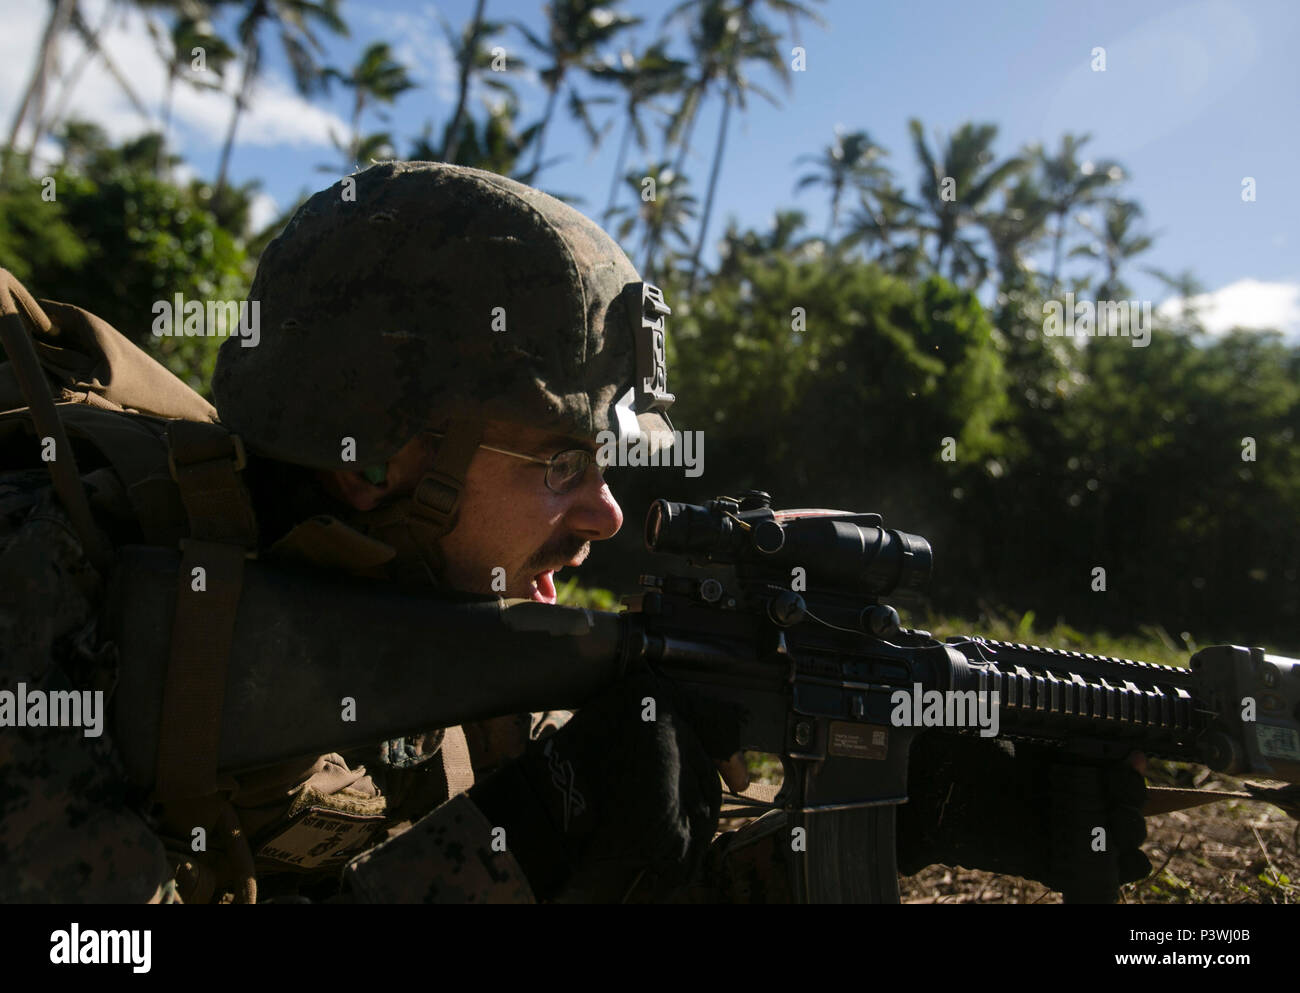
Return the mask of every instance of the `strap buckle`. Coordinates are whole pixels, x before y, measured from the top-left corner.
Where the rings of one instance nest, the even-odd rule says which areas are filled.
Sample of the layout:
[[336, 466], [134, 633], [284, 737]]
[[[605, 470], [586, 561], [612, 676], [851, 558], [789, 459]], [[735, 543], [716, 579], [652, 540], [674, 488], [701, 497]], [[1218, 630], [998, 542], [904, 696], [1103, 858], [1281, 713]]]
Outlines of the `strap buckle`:
[[450, 531], [455, 522], [462, 493], [462, 482], [452, 475], [432, 468], [422, 476], [411, 497], [414, 506], [421, 517], [428, 519], [438, 528], [445, 532]]
[[[175, 446], [169, 444], [167, 461], [170, 474], [173, 480], [179, 483], [180, 479], [179, 469], [192, 467], [206, 462], [229, 458], [229, 455], [218, 455], [207, 458], [194, 459], [182, 462], [179, 468], [175, 460]], [[236, 434], [231, 433], [227, 436], [232, 444], [234, 460], [233, 472], [243, 471], [247, 464], [246, 451], [240, 436]]]

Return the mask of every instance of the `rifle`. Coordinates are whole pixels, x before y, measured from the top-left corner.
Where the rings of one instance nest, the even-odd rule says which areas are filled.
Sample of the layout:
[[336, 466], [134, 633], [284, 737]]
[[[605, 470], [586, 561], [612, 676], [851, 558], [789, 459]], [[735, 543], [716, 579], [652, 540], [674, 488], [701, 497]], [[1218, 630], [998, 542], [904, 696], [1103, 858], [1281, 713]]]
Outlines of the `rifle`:
[[[1099, 762], [1120, 760], [1130, 751], [1300, 784], [1300, 661], [1237, 645], [1205, 648], [1184, 668], [970, 637], [937, 641], [924, 631], [904, 628], [887, 595], [924, 588], [933, 557], [926, 539], [885, 527], [879, 515], [822, 510], [775, 511], [766, 492], [694, 505], [658, 500], [648, 513], [645, 538], [650, 550], [730, 569], [730, 583], [678, 574], [642, 578], [644, 589], [621, 614], [473, 596], [441, 596], [259, 562], [248, 562], [227, 673], [218, 754], [220, 770], [234, 772], [508, 713], [578, 707], [635, 666], [648, 665], [741, 715], [741, 747], [780, 756], [785, 778], [775, 797], [743, 796], [747, 814], [779, 809], [816, 857], [789, 860], [796, 899], [807, 902], [898, 902], [894, 809], [907, 798], [908, 756], [914, 738], [936, 723], [928, 694], [942, 695], [937, 724], [944, 733], [976, 733], [994, 722], [1005, 737], [1050, 744], [1066, 756]], [[176, 596], [179, 555], [139, 545], [121, 550], [109, 613], [121, 660], [113, 731], [130, 778], [145, 789], [154, 782], [164, 679]]]
[[[1049, 744], [1064, 757], [1103, 763], [1122, 760], [1132, 749], [1237, 775], [1249, 773], [1300, 784], [1300, 661], [1232, 645], [1197, 651], [1185, 668], [966, 636], [937, 641], [928, 632], [903, 628], [896, 610], [881, 598], [922, 589], [930, 577], [933, 552], [923, 537], [885, 528], [879, 515], [820, 510], [773, 511], [769, 494], [752, 490], [739, 499], [720, 497], [700, 506], [657, 500], [646, 518], [646, 544], [651, 550], [732, 568], [734, 586], [685, 576], [642, 577], [646, 590], [629, 616], [635, 652], [675, 680], [746, 715], [743, 746], [781, 756], [783, 787], [769, 803], [750, 803], [742, 812], [783, 809], [790, 830], [803, 829], [803, 848], [819, 858], [788, 858], [794, 894], [805, 902], [898, 902], [894, 808], [907, 800], [908, 753], [916, 736], [930, 727], [964, 735], [991, 728], [1009, 739]], [[1199, 802], [1180, 795], [1166, 810]]]

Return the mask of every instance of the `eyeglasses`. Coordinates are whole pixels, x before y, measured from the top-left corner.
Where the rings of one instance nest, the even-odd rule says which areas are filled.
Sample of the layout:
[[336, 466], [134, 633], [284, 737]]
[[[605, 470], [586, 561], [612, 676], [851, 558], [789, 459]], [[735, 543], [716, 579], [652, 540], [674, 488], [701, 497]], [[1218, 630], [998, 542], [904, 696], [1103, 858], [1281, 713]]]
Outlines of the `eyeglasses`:
[[[557, 494], [567, 494], [577, 487], [585, 477], [588, 468], [595, 462], [603, 475], [605, 467], [600, 466], [597, 455], [584, 448], [575, 448], [562, 451], [548, 459], [508, 450], [481, 442], [479, 447], [490, 451], [546, 466], [545, 483], [548, 489]], [[439, 432], [426, 432], [429, 436], [441, 439], [445, 436]]]

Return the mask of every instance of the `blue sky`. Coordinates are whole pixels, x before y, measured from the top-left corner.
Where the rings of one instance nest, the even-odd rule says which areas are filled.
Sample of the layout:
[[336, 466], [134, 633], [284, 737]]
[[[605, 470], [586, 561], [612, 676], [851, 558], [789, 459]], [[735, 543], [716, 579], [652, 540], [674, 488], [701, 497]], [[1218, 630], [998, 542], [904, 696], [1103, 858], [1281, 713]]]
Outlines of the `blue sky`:
[[[918, 170], [905, 127], [916, 116], [931, 134], [971, 120], [998, 124], [1000, 155], [1010, 155], [1032, 140], [1056, 147], [1064, 131], [1093, 134], [1086, 153], [1117, 160], [1129, 171], [1126, 193], [1141, 203], [1157, 244], [1140, 262], [1175, 272], [1191, 268], [1215, 296], [1220, 312], [1210, 323], [1274, 323], [1300, 335], [1300, 131], [1298, 127], [1300, 5], [1285, 0], [1236, 2], [868, 3], [833, 0], [818, 6], [828, 27], [802, 26], [807, 71], [795, 72], [778, 108], [755, 98], [746, 115], [735, 116], [709, 239], [714, 242], [730, 216], [749, 226], [767, 226], [775, 209], [795, 206], [808, 212], [811, 232], [825, 229], [828, 200], [818, 189], [794, 194], [799, 155], [817, 152], [831, 141], [835, 126], [866, 130], [892, 153], [888, 162], [911, 192]], [[316, 166], [337, 159], [328, 141], [331, 127], [343, 134], [350, 109], [344, 92], [306, 104], [291, 91], [283, 55], [272, 46], [266, 81], [234, 154], [232, 177], [263, 181], [262, 215], [334, 180]], [[343, 4], [353, 37], [326, 40], [326, 62], [347, 67], [371, 40], [389, 40], [423, 86], [400, 98], [386, 127], [398, 136], [398, 151], [431, 120], [436, 133], [451, 112], [455, 73], [439, 24], [440, 15], [459, 28], [471, 16], [473, 0], [350, 2]], [[577, 125], [560, 113], [547, 136], [548, 156], [573, 150], [539, 179], [543, 188], [584, 195], [588, 213], [600, 213], [613, 172], [618, 126], [593, 157]], [[7, 123], [31, 64], [46, 5], [5, 0], [8, 33], [0, 42], [0, 112]], [[183, 91], [177, 94], [178, 142], [199, 175], [213, 175], [229, 104], [223, 97]], [[163, 73], [139, 13], [128, 12], [106, 39], [147, 102], [156, 105]], [[150, 127], [92, 66], [73, 97], [72, 106], [121, 137]], [[703, 112], [688, 172], [702, 197], [720, 110], [715, 102]], [[489, 18], [521, 20], [541, 30], [542, 4], [487, 0]], [[644, 45], [670, 5], [630, 1], [623, 8], [647, 20], [634, 36]], [[1156, 280], [1136, 268], [1127, 275], [1140, 297], [1160, 302], [1169, 296]], [[540, 114], [545, 94], [534, 78], [519, 85], [526, 121]], [[503, 42], [509, 54], [530, 57], [521, 35], [511, 29]], [[1249, 175], [1257, 182], [1257, 201], [1243, 203], [1240, 183]], [[1106, 71], [1091, 70], [1092, 50], [1106, 49]]]

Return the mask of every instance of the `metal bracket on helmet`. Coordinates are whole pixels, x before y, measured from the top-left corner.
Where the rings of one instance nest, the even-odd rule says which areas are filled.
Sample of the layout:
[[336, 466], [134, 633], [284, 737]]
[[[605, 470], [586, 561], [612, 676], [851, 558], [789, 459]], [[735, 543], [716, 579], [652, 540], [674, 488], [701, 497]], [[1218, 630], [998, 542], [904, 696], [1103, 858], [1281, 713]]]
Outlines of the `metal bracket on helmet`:
[[633, 390], [629, 388], [616, 402], [613, 407], [613, 425], [619, 440], [635, 441], [641, 434], [640, 426], [633, 408], [634, 396]]
[[666, 390], [665, 317], [671, 313], [659, 288], [647, 282], [641, 282], [640, 286], [640, 325], [635, 331], [636, 373], [634, 406], [637, 413], [653, 411], [666, 412], [676, 398]]

